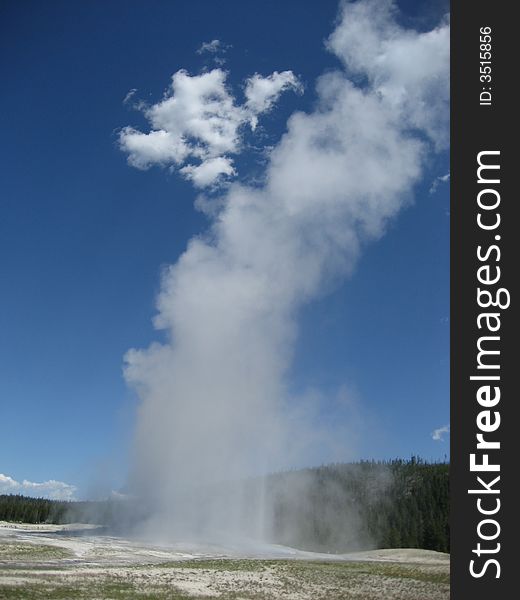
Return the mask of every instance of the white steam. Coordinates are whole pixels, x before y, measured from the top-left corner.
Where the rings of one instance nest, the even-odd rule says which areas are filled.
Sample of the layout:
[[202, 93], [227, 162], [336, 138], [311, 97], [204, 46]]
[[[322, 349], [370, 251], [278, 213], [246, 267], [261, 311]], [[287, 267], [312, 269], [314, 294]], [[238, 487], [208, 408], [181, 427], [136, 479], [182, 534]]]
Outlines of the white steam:
[[[209, 502], [207, 487], [296, 464], [319, 452], [322, 460], [338, 459], [337, 448], [349, 448], [344, 430], [326, 431], [324, 437], [295, 399], [288, 396], [286, 379], [295, 339], [298, 310], [351, 272], [365, 242], [381, 237], [389, 220], [409, 202], [428, 153], [447, 143], [449, 24], [445, 22], [426, 34], [403, 29], [394, 21], [394, 8], [389, 1], [364, 1], [342, 4], [339, 21], [326, 46], [341, 59], [346, 70], [327, 73], [317, 80], [318, 104], [312, 113], [295, 112], [287, 122], [287, 131], [270, 155], [262, 186], [254, 187], [234, 182], [219, 197], [208, 234], [191, 239], [184, 254], [164, 273], [155, 325], [166, 333], [166, 343], [155, 343], [145, 350], [130, 350], [126, 356], [126, 379], [140, 394], [133, 485], [154, 505], [158, 516], [177, 532], [179, 525], [229, 530], [242, 527], [244, 495], [235, 494], [235, 501]], [[199, 187], [213, 182], [221, 174], [235, 174], [229, 155], [240, 150], [240, 126], [270, 108], [282, 89], [298, 85], [290, 72], [249, 79], [246, 104], [239, 108], [224, 85], [224, 73], [218, 69], [193, 78], [183, 71], [174, 74], [172, 94], [146, 111], [154, 129], [147, 134], [124, 128], [120, 143], [134, 166], [145, 168], [155, 163], [177, 167]], [[200, 165], [183, 165], [189, 157], [199, 157]], [[265, 528], [259, 509], [257, 526]], [[211, 98], [199, 92], [204, 84]]]

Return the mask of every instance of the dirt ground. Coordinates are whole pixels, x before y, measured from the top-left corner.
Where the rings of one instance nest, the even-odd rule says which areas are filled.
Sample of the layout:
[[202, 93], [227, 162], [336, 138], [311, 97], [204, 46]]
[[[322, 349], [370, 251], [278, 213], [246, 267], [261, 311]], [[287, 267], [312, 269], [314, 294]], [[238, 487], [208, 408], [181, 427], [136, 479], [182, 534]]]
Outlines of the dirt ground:
[[219, 598], [223, 600], [351, 600], [444, 600], [449, 598], [449, 555], [430, 551], [406, 549], [381, 550], [341, 555], [332, 555], [304, 552], [282, 546], [230, 547], [196, 544], [173, 544], [160, 546], [142, 541], [105, 536], [86, 526], [34, 526], [0, 523], [0, 599], [85, 599], [94, 600], [129, 599], [186, 600]]

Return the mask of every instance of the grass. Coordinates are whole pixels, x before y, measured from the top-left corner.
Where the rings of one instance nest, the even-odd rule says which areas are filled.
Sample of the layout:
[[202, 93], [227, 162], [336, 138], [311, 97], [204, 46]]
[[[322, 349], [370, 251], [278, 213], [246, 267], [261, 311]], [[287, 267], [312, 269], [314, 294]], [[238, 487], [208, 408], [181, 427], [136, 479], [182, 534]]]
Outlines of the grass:
[[[404, 567], [400, 565], [380, 565], [364, 563], [333, 564], [280, 561], [243, 561], [237, 560], [215, 565], [217, 561], [163, 568], [167, 573], [172, 575], [172, 582], [157, 580], [151, 575], [148, 583], [133, 578], [131, 573], [123, 576], [111, 574], [109, 568], [105, 574], [89, 574], [87, 568], [77, 577], [50, 576], [33, 571], [19, 572], [22, 583], [10, 584], [8, 580], [3, 583], [0, 569], [0, 599], [5, 600], [92, 600], [96, 599], [111, 600], [135, 599], [150, 600], [206, 600], [218, 598], [222, 600], [273, 600], [299, 593], [301, 598], [316, 600], [371, 600], [393, 598], [416, 600], [426, 600], [449, 597], [448, 575], [442, 573], [430, 574], [421, 569]], [[210, 572], [205, 574], [210, 581], [213, 573], [228, 573], [232, 576], [223, 582], [216, 579], [206, 595], [190, 595], [174, 586], [175, 575], [193, 569]], [[240, 571], [244, 573], [259, 572], [274, 573], [276, 585], [263, 585], [261, 581], [234, 580], [232, 574]], [[9, 574], [16, 575], [12, 569]]]
[[51, 584], [43, 585], [39, 584], [18, 586], [0, 586], [0, 599], [5, 600], [90, 600], [96, 599], [111, 600], [126, 600], [138, 598], [142, 600], [208, 600], [208, 597], [195, 597], [184, 594], [171, 589], [156, 589], [145, 592], [138, 590], [131, 584], [108, 580], [100, 584], [87, 588], [75, 585], [61, 585]]
[[72, 553], [63, 548], [50, 545], [36, 544], [30, 544], [14, 543], [9, 542], [0, 544], [0, 564], [14, 562], [39, 561], [54, 560], [73, 557]]
[[193, 560], [187, 560], [161, 563], [157, 566], [163, 568], [186, 569], [199, 569], [219, 571], [259, 571], [289, 561], [275, 560], [247, 559], [197, 559]]
[[215, 600], [281, 600], [285, 598], [296, 600], [446, 600], [449, 596], [449, 566], [401, 563], [242, 559], [203, 559], [155, 564], [140, 564], [119, 566], [112, 564], [92, 566], [78, 562], [59, 561], [72, 556], [67, 550], [53, 546], [9, 542], [0, 545], [0, 600]]
[[166, 568], [184, 569], [200, 569], [231, 572], [236, 571], [251, 571], [256, 572], [275, 568], [284, 570], [294, 575], [313, 578], [318, 576], [333, 577], [349, 577], [353, 575], [374, 575], [397, 578], [411, 579], [423, 582], [449, 584], [449, 572], [438, 568], [437, 566], [393, 563], [361, 562], [338, 562], [291, 560], [225, 559], [211, 560], [192, 560], [188, 561], [163, 563], [159, 566]]

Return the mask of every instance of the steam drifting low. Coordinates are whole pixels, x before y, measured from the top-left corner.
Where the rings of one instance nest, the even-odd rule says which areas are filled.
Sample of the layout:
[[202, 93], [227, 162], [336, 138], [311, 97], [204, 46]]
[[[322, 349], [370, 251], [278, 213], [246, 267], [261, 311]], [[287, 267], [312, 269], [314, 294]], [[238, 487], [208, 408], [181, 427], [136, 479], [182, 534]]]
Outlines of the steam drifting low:
[[[144, 110], [152, 128], [147, 134], [128, 127], [121, 131], [120, 144], [132, 165], [144, 169], [156, 164], [176, 169], [200, 188], [211, 187], [213, 194], [196, 205], [207, 210], [212, 223], [205, 235], [192, 238], [182, 256], [163, 275], [155, 326], [166, 332], [167, 342], [126, 353], [125, 377], [141, 397], [137, 426], [132, 486], [154, 509], [150, 524], [161, 522], [161, 533], [172, 536], [203, 531], [208, 535], [237, 532], [270, 538], [270, 510], [258, 488], [237, 485], [248, 477], [301, 463], [318, 452], [326, 460], [342, 457], [350, 442], [343, 427], [321, 432], [313, 422], [312, 414], [287, 392], [287, 375], [296, 333], [298, 310], [352, 272], [363, 245], [383, 235], [387, 224], [410, 200], [429, 154], [446, 147], [448, 140], [449, 25], [446, 19], [433, 30], [421, 33], [403, 28], [395, 21], [395, 6], [384, 0], [341, 4], [337, 25], [325, 44], [340, 60], [344, 69], [326, 73], [316, 81], [318, 101], [313, 113], [295, 112], [288, 120], [286, 133], [270, 153], [262, 185], [246, 185], [238, 179], [232, 156], [241, 152], [244, 127], [253, 128], [284, 90], [301, 91], [300, 83], [290, 70], [264, 77], [255, 73], [245, 84], [245, 102], [239, 106], [226, 86], [226, 74], [219, 69], [193, 76], [182, 70], [174, 74], [171, 88], [160, 102]], [[219, 493], [225, 482], [234, 482], [233, 494]]]

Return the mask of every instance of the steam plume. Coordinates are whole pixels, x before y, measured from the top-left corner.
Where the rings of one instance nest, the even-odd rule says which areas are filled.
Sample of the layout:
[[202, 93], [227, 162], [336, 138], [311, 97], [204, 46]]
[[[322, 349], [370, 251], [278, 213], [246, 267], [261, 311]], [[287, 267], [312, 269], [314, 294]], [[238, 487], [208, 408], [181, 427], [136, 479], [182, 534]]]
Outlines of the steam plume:
[[[296, 334], [298, 310], [351, 273], [364, 244], [383, 235], [387, 223], [412, 199], [413, 185], [418, 181], [429, 153], [447, 147], [449, 27], [447, 21], [425, 34], [401, 28], [395, 21], [395, 8], [390, 1], [364, 0], [341, 5], [337, 26], [327, 41], [327, 48], [340, 59], [344, 69], [324, 74], [317, 81], [318, 104], [311, 113], [296, 112], [289, 118], [285, 134], [270, 155], [263, 184], [257, 187], [235, 181], [222, 191], [210, 212], [212, 223], [205, 235], [192, 238], [182, 256], [163, 275], [155, 326], [165, 332], [167, 342], [127, 352], [125, 376], [141, 397], [137, 426], [133, 485], [150, 500], [158, 514], [176, 532], [182, 523], [188, 527], [205, 526], [229, 530], [243, 526], [241, 506], [252, 499], [236, 493], [236, 504], [212, 502], [204, 497], [209, 487], [285, 467], [321, 452], [322, 460], [331, 459], [322, 443], [337, 443], [336, 431], [319, 432], [287, 391], [287, 375]], [[186, 143], [186, 133], [170, 124], [164, 101], [149, 110], [149, 116], [161, 113], [166, 129], [143, 134], [127, 127], [121, 134], [121, 144], [135, 166], [166, 165], [177, 166], [200, 145]], [[235, 175], [227, 154], [241, 150], [238, 135], [245, 115], [222, 86], [219, 98], [225, 100], [225, 110], [219, 113], [219, 130], [230, 133], [227, 138], [214, 140], [210, 123], [201, 129], [209, 142], [199, 153], [202, 164], [219, 156], [227, 167], [216, 172]], [[278, 81], [277, 94], [285, 84], [275, 74], [263, 80], [264, 87]], [[285, 82], [296, 85], [293, 75], [284, 71]], [[257, 74], [249, 89], [260, 89]], [[266, 527], [258, 510], [258, 530]], [[254, 122], [265, 101], [249, 119]], [[223, 85], [222, 72], [212, 77]], [[183, 70], [176, 81], [190, 76]]]

